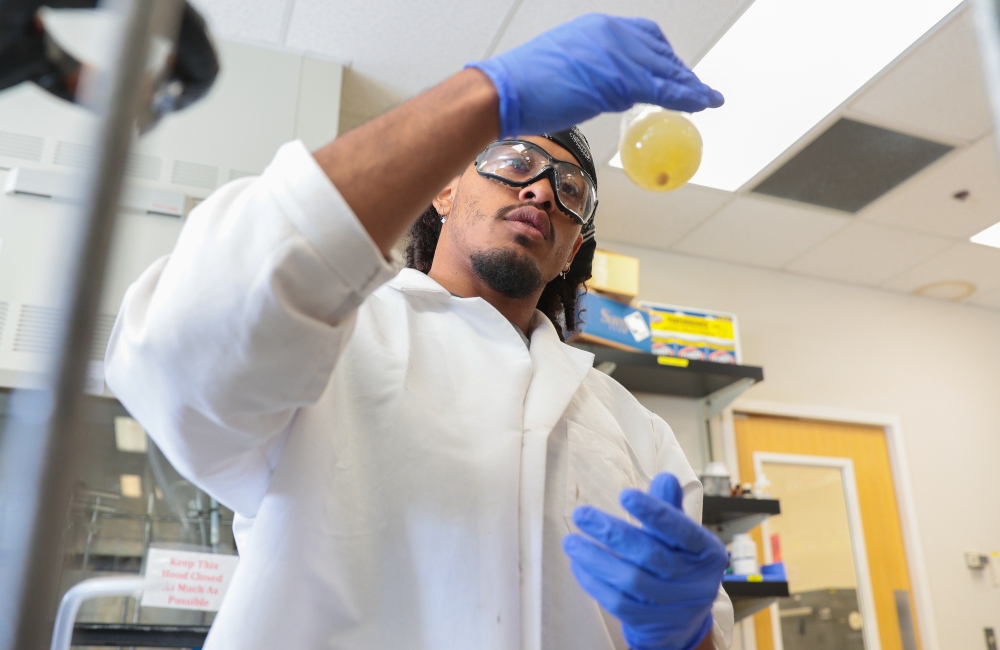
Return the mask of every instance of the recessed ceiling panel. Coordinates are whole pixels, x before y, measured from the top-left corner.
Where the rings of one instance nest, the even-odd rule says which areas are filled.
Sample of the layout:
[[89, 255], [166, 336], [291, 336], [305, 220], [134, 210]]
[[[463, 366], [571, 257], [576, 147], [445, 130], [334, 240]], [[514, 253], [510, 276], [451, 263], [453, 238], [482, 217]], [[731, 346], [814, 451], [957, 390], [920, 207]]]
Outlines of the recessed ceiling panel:
[[967, 6], [929, 35], [924, 42], [889, 69], [849, 106], [848, 115], [871, 116], [872, 121], [923, 135], [950, 140], [971, 141], [977, 139], [990, 130], [992, 123], [988, 101], [984, 86], [971, 7]]
[[433, 2], [415, 2], [406, 0], [296, 0], [290, 16], [285, 46], [296, 50], [322, 54], [350, 64], [350, 74], [345, 75], [345, 90], [363, 91], [365, 102], [360, 105], [345, 101], [344, 110], [351, 113], [375, 115], [460, 71], [465, 63], [480, 59], [516, 0], [499, 0], [495, 2], [469, 2], [461, 0], [437, 0]]
[[600, 203], [596, 215], [597, 241], [615, 241], [662, 250], [666, 250], [732, 198], [730, 193], [698, 186], [689, 185], [668, 193], [656, 193], [643, 190], [633, 184], [621, 170], [605, 166], [598, 171]]
[[890, 225], [917, 229], [934, 234], [966, 240], [1000, 220], [1000, 166], [997, 161], [996, 144], [991, 134], [974, 144], [955, 152], [873, 203], [858, 214], [860, 218]]
[[732, 262], [749, 264], [766, 268], [779, 268], [852, 221], [849, 217], [829, 211], [803, 207], [791, 203], [742, 195], [728, 204], [674, 246], [672, 250]]
[[545, 2], [522, 2], [494, 49], [497, 53], [509, 49], [577, 16], [596, 12], [647, 18], [658, 23], [680, 58], [692, 66], [751, 4], [753, 0], [719, 0], [712, 2], [691, 2], [687, 0], [618, 0], [611, 4], [605, 0], [549, 0]]
[[828, 279], [874, 286], [880, 285], [952, 245], [952, 241], [915, 232], [884, 227], [860, 221], [854, 221], [784, 267], [790, 271]]
[[203, 14], [208, 22], [214, 36], [223, 38], [266, 43], [281, 45], [287, 12], [293, 0], [193, 0], [192, 4]]
[[841, 119], [758, 185], [753, 192], [853, 213], [858, 211], [950, 151], [951, 146], [849, 119]]
[[922, 287], [948, 281], [963, 281], [974, 285], [976, 293], [984, 293], [1000, 287], [1000, 249], [965, 242], [959, 243], [941, 253], [893, 278], [882, 286], [886, 288], [907, 292], [912, 292]]

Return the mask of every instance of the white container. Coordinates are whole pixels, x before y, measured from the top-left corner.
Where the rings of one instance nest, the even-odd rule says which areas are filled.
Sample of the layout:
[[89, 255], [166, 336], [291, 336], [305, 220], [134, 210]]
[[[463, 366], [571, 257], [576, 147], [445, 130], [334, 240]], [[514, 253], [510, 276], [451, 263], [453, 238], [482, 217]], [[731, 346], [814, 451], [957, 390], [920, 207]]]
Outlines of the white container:
[[738, 534], [734, 536], [730, 546], [730, 565], [735, 575], [749, 575], [759, 573], [759, 568], [757, 554], [757, 547], [750, 534]]

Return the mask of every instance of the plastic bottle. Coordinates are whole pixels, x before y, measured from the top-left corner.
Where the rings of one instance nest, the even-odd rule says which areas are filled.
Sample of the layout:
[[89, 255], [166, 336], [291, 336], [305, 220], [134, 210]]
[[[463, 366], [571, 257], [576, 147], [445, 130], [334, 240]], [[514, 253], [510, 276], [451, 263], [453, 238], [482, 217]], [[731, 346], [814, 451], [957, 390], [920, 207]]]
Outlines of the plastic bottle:
[[623, 115], [619, 146], [622, 164], [625, 172], [632, 181], [644, 189], [661, 192], [674, 190], [686, 184], [694, 175], [701, 163], [703, 144], [700, 133], [695, 126], [684, 114], [645, 104], [638, 104]]
[[750, 534], [735, 534], [730, 546], [731, 566], [734, 574], [741, 575], [750, 575], [759, 573], [759, 569], [756, 544]]

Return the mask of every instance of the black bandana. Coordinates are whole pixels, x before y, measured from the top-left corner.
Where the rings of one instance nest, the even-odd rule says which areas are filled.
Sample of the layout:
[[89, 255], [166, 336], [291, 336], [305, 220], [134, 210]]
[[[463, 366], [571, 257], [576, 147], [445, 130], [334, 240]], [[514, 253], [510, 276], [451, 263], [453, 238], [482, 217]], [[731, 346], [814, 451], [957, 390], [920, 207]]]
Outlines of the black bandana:
[[[592, 178], [596, 189], [597, 183], [596, 169], [588, 142], [578, 127], [574, 126], [569, 129], [553, 133], [548, 133], [541, 136], [563, 147], [573, 154], [579, 164]], [[596, 243], [595, 236], [595, 220], [593, 216], [588, 223], [584, 224], [581, 233], [584, 237], [584, 241], [571, 266], [571, 270], [576, 274], [590, 276]]]

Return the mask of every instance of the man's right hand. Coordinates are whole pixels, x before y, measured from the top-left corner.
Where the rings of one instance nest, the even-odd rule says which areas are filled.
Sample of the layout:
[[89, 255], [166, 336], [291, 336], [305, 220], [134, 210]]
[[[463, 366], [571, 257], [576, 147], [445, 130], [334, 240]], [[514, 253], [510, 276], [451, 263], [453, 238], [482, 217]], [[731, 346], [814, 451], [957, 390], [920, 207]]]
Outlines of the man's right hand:
[[602, 113], [624, 111], [636, 103], [648, 103], [679, 111], [694, 112], [723, 105], [723, 95], [705, 84], [679, 59], [655, 22], [641, 18], [626, 18], [590, 13], [559, 26], [514, 49], [489, 59], [469, 64], [485, 73], [496, 87], [500, 98], [501, 137], [544, 133], [564, 129]]

